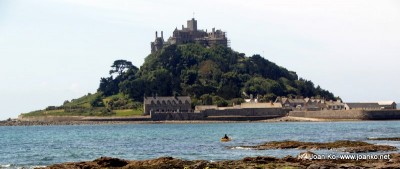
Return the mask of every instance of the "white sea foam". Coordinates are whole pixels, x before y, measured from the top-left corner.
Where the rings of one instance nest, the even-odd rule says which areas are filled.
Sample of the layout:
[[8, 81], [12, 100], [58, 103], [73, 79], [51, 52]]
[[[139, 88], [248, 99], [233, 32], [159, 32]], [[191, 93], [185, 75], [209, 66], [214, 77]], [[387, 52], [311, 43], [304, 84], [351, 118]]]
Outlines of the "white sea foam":
[[0, 164], [0, 168], [7, 168], [11, 167], [11, 164]]
[[245, 150], [252, 150], [252, 148], [245, 147], [237, 146], [235, 147], [230, 148], [232, 149]]
[[41, 168], [47, 167], [44, 165], [38, 165], [36, 166], [31, 166], [30, 169]]

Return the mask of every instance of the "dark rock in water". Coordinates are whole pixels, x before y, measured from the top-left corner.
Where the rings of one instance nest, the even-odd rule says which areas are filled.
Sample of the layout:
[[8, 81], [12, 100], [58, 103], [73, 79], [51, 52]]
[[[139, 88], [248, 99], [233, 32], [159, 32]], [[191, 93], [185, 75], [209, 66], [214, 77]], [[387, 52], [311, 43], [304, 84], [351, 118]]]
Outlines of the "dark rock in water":
[[390, 137], [388, 138], [368, 138], [368, 140], [378, 140], [393, 141], [400, 141], [400, 137]]
[[266, 143], [255, 146], [240, 146], [246, 148], [251, 148], [257, 150], [281, 149], [303, 149], [307, 150], [314, 149], [329, 149], [327, 150], [336, 149], [342, 149], [346, 152], [354, 153], [363, 152], [367, 152], [388, 151], [392, 151], [397, 150], [397, 148], [392, 146], [384, 145], [376, 145], [365, 142], [357, 141], [339, 140], [339, 141], [324, 143], [312, 142], [290, 141], [278, 141], [266, 142]]
[[301, 168], [316, 169], [345, 168], [349, 169], [374, 168], [399, 168], [400, 164], [400, 154], [396, 153], [397, 154], [390, 154], [390, 160], [329, 160], [325, 159], [319, 160], [305, 160], [299, 159], [289, 156], [283, 158], [267, 157], [247, 157], [241, 160], [229, 160], [213, 162], [201, 160], [194, 160], [192, 161], [177, 159], [170, 157], [161, 157], [156, 159], [144, 160], [135, 160], [131, 161], [107, 157], [100, 158], [93, 161], [57, 164], [45, 167], [47, 169], [101, 169], [105, 168], [110, 169], [114, 168], [129, 169], [159, 169], [182, 168], [198, 169], [211, 168], [278, 168]]
[[345, 152], [354, 153], [365, 153], [370, 152], [387, 151], [392, 151], [397, 150], [397, 148], [392, 146], [384, 145], [370, 145], [366, 146], [354, 147], [345, 148], [344, 150]]
[[93, 161], [96, 162], [99, 166], [104, 167], [122, 167], [127, 165], [129, 163], [125, 160], [123, 160], [116, 158], [106, 157], [102, 157]]

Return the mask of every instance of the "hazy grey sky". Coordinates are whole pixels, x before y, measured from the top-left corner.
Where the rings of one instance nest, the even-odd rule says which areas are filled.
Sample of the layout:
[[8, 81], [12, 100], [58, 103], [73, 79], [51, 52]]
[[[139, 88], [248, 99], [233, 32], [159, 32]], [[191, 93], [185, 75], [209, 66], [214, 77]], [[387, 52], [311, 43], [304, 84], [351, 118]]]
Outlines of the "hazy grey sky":
[[296, 72], [301, 77], [308, 79], [348, 101], [400, 100], [400, 65], [400, 1], [378, 0], [374, 1], [364, 0], [250, 0], [243, 1], [233, 0], [205, 0], [201, 1], [185, 0], [56, 0], [0, 0], [0, 71], [2, 75], [0, 86], [0, 118], [17, 117], [20, 113], [44, 108], [49, 105], [61, 105], [64, 101], [79, 97], [89, 92], [94, 93], [98, 87], [100, 77], [108, 76], [108, 72], [113, 61], [117, 59], [128, 59], [139, 68], [150, 51], [150, 41], [154, 41], [154, 32], [163, 30], [165, 38], [171, 36], [172, 31], [183, 24], [195, 14], [199, 28], [209, 30], [213, 27], [227, 31], [233, 49], [248, 55], [260, 54], [269, 60]]

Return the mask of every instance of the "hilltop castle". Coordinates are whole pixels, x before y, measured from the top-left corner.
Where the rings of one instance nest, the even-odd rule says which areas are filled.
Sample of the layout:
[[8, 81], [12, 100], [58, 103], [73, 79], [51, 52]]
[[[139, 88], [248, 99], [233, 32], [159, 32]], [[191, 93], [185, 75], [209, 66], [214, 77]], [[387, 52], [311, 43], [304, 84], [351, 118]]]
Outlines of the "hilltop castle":
[[207, 46], [222, 45], [227, 47], [228, 45], [228, 41], [226, 36], [226, 32], [224, 32], [220, 30], [215, 30], [215, 28], [212, 28], [212, 32], [207, 32], [207, 29], [206, 31], [197, 29], [197, 22], [198, 21], [193, 18], [192, 19], [187, 21], [187, 25], [186, 29], [182, 24], [182, 29], [180, 30], [179, 31], [176, 27], [171, 38], [170, 36], [167, 41], [164, 41], [163, 35], [163, 31], [161, 31], [161, 37], [158, 37], [158, 32], [156, 31], [155, 33], [156, 37], [154, 42], [151, 42], [151, 52], [153, 53], [161, 49], [165, 46], [166, 46], [174, 44], [180, 45], [178, 44], [194, 43], [198, 43], [202, 45]]

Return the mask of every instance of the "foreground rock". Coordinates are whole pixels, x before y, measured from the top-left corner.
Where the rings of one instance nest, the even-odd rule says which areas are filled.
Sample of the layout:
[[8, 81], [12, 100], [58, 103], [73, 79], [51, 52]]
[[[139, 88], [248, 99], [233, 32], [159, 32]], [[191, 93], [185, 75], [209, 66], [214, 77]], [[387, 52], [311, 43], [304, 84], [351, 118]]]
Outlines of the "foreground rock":
[[255, 146], [240, 146], [244, 148], [249, 148], [257, 150], [281, 149], [303, 149], [307, 150], [318, 149], [329, 149], [327, 150], [335, 149], [340, 150], [345, 152], [356, 153], [374, 152], [383, 151], [392, 151], [397, 150], [397, 148], [393, 146], [383, 145], [376, 145], [364, 142], [358, 141], [338, 141], [326, 143], [307, 142], [293, 141], [274, 141], [270, 142], [267, 142], [263, 144]]
[[257, 168], [302, 168], [306, 169], [317, 168], [379, 168], [399, 168], [400, 164], [400, 154], [390, 154], [390, 160], [305, 160], [296, 158], [289, 156], [283, 158], [267, 157], [247, 157], [241, 160], [231, 160], [212, 162], [201, 160], [195, 160], [191, 161], [178, 159], [170, 157], [163, 157], [155, 159], [138, 161], [131, 161], [107, 157], [102, 157], [93, 161], [64, 163], [45, 167], [47, 169], [79, 169], [92, 168], [96, 169], [111, 168], [134, 169], [140, 168], [149, 169], [156, 169], [185, 168], [195, 169], [214, 168], [244, 168], [248, 169]]

